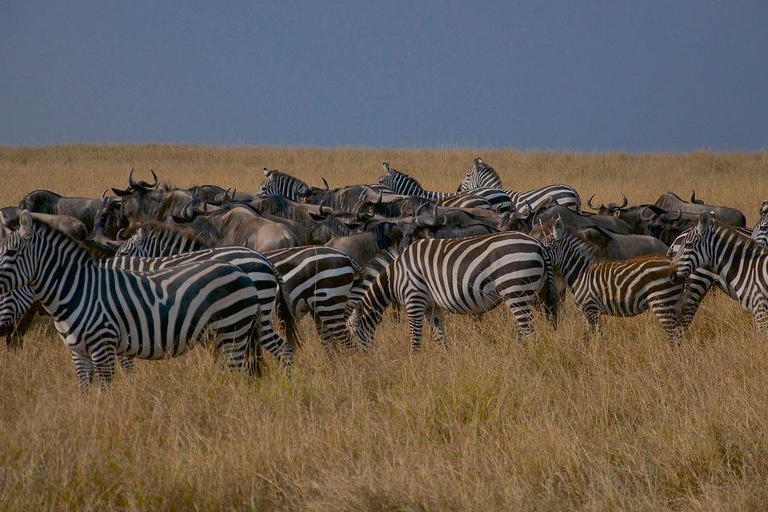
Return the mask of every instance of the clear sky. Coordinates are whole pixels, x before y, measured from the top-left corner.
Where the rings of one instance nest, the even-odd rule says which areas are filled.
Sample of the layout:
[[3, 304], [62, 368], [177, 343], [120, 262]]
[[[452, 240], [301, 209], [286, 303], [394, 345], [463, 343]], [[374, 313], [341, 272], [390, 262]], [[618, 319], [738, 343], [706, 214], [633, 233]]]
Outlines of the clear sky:
[[283, 1], [267, 2], [19, 1], [0, 0], [0, 145], [42, 145], [75, 142], [141, 143], [152, 142], [241, 145], [516, 148], [588, 151], [619, 150], [633, 151], [754, 150], [768, 148], [768, 2], [656, 1], [641, 0], [526, 2], [387, 2]]

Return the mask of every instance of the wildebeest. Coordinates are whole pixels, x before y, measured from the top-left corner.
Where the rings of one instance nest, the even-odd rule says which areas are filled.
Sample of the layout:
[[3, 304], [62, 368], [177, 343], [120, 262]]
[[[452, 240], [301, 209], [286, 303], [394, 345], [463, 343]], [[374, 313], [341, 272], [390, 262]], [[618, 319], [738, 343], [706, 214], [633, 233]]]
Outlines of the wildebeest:
[[746, 218], [744, 214], [735, 208], [704, 204], [695, 198], [695, 192], [692, 193], [691, 199], [698, 201], [694, 203], [687, 202], [672, 192], [668, 191], [657, 199], [655, 205], [665, 210], [672, 212], [679, 209], [682, 213], [684, 217], [696, 219], [703, 212], [711, 212], [716, 220], [735, 227], [746, 227]]

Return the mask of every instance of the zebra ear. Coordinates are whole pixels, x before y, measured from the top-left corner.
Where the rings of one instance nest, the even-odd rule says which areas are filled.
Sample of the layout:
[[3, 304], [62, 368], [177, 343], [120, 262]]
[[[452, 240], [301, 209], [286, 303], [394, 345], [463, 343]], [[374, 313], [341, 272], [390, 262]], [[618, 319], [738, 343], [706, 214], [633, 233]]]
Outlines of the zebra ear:
[[712, 220], [711, 215], [707, 212], [702, 212], [699, 218], [699, 222], [696, 229], [698, 234], [702, 234], [710, 227]]
[[263, 168], [263, 172], [265, 176], [265, 177], [269, 177], [271, 173], [268, 169], [269, 168], [265, 167]]
[[27, 210], [23, 210], [20, 215], [19, 218], [20, 227], [19, 232], [22, 237], [26, 239], [30, 239], [32, 235], [33, 227], [33, 221], [31, 215]]

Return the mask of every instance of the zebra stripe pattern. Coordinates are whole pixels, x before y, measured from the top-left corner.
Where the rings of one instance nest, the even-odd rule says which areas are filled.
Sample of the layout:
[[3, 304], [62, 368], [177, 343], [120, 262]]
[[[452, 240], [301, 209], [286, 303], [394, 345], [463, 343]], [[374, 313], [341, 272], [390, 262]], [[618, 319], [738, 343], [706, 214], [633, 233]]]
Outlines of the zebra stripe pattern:
[[[518, 329], [518, 339], [531, 332], [531, 306], [545, 286], [554, 285], [551, 268], [543, 248], [536, 239], [520, 233], [509, 232], [458, 239], [433, 239], [417, 241], [405, 249], [389, 266], [385, 267], [365, 292], [349, 317], [348, 325], [366, 349], [372, 346], [374, 333], [385, 308], [393, 301], [405, 307], [409, 323], [412, 346], [418, 348], [421, 342], [423, 319], [426, 315], [436, 339], [443, 344], [447, 344], [441, 311], [463, 314], [477, 314], [486, 312], [504, 301], [514, 315]], [[550, 313], [556, 314], [556, 302], [551, 292]]]
[[115, 353], [148, 359], [157, 359], [180, 356], [195, 345], [207, 327], [216, 331], [216, 346], [222, 352], [231, 368], [244, 367], [248, 357], [254, 354], [252, 336], [258, 328], [259, 303], [257, 293], [250, 278], [237, 267], [217, 262], [191, 263], [152, 272], [132, 272], [101, 265], [73, 240], [45, 225], [34, 221], [26, 210], [20, 216], [20, 229], [0, 243], [0, 293], [6, 293], [28, 285], [54, 320], [55, 325], [66, 345], [71, 349], [81, 390], [92, 381], [95, 369], [104, 385], [112, 381]]
[[[187, 236], [181, 231], [157, 222], [147, 222], [140, 226], [136, 232], [117, 252], [121, 257], [104, 260], [102, 265], [134, 271], [152, 271], [192, 262], [209, 261], [217, 261], [237, 266], [250, 277], [259, 297], [261, 315], [260, 320], [261, 346], [271, 353], [285, 365], [291, 365], [294, 354], [294, 345], [297, 340], [295, 321], [288, 300], [280, 272], [263, 254], [244, 247], [230, 246], [226, 247], [208, 248], [191, 237]], [[289, 344], [272, 328], [270, 316], [276, 311], [280, 319], [284, 321]], [[192, 252], [184, 252], [188, 249], [196, 249]]]
[[336, 249], [319, 246], [308, 246], [270, 251], [265, 254], [283, 276], [285, 292], [293, 313], [298, 320], [308, 313], [312, 316], [322, 342], [327, 343], [335, 341], [347, 346], [351, 345], [351, 339], [345, 323], [345, 308], [353, 286], [360, 272], [359, 266], [346, 254]]
[[383, 162], [385, 173], [376, 182], [396, 194], [415, 196], [435, 201], [442, 206], [449, 206], [465, 208], [481, 207], [502, 211], [509, 210], [512, 204], [505, 191], [493, 188], [476, 189], [471, 191], [453, 192], [438, 192], [425, 190], [416, 179], [391, 167], [388, 161]]
[[459, 191], [470, 191], [481, 188], [499, 189], [509, 197], [514, 210], [521, 211], [526, 205], [530, 205], [534, 211], [549, 200], [553, 204], [571, 208], [578, 212], [581, 212], [581, 200], [577, 191], [570, 186], [559, 184], [555, 184], [521, 192], [502, 188], [502, 182], [497, 172], [491, 167], [486, 165], [480, 158], [475, 158], [474, 165], [459, 186]]
[[304, 182], [294, 177], [276, 170], [269, 171], [266, 167], [263, 171], [266, 178], [261, 184], [256, 194], [261, 196], [270, 195], [282, 195], [293, 201], [298, 202], [309, 193], [310, 187]]
[[683, 332], [677, 317], [676, 306], [683, 292], [683, 283], [673, 281], [673, 270], [670, 258], [656, 255], [618, 261], [600, 262], [595, 247], [577, 235], [574, 230], [565, 228], [562, 220], [558, 219], [554, 225], [552, 234], [543, 241], [554, 265], [560, 272], [573, 293], [575, 303], [584, 316], [587, 326], [585, 337], [601, 328], [600, 315], [605, 314], [616, 316], [635, 316], [650, 308], [670, 338], [677, 339]]
[[[333, 248], [310, 246], [275, 250], [258, 256], [262, 262], [269, 265], [273, 270], [274, 277], [279, 281], [282, 292], [280, 297], [281, 317], [290, 319], [286, 324], [290, 340], [295, 339], [294, 324], [309, 312], [313, 317], [321, 340], [326, 343], [336, 341], [348, 346], [350, 339], [344, 320], [344, 308], [359, 269], [347, 254]], [[189, 241], [183, 233], [159, 223], [145, 223], [119, 252], [130, 255], [150, 257], [169, 256], [183, 253], [189, 245]], [[263, 303], [262, 345], [274, 354], [279, 354], [289, 349], [268, 323], [269, 316], [274, 309], [274, 293], [270, 304]], [[216, 254], [242, 250], [242, 248], [221, 248], [208, 250]], [[252, 254], [258, 253], [245, 249]]]
[[675, 257], [676, 275], [681, 278], [688, 278], [695, 270], [707, 265], [728, 285], [732, 296], [747, 310], [753, 314], [756, 327], [761, 332], [768, 332], [768, 249], [739, 231], [714, 220], [709, 213], [701, 213], [698, 225], [686, 235], [682, 247]]
[[[691, 273], [686, 280], [684, 293], [678, 306], [681, 322], [686, 326], [690, 325], [704, 298], [713, 285], [717, 286], [721, 291], [734, 300], [739, 300], [734, 291], [726, 281], [718, 275], [710, 265], [702, 265]], [[760, 225], [763, 220], [762, 218], [751, 232], [747, 229], [737, 227], [733, 229], [746, 236], [750, 235], [760, 245], [766, 245], [766, 239], [765, 228]], [[687, 236], [695, 228], [689, 228], [676, 237], [667, 251], [667, 256], [674, 257], [680, 252]]]
[[501, 179], [497, 172], [492, 167], [488, 166], [479, 157], [474, 160], [473, 168], [469, 171], [464, 179], [460, 184], [457, 191], [468, 191], [483, 188], [491, 188], [502, 189], [502, 183]]

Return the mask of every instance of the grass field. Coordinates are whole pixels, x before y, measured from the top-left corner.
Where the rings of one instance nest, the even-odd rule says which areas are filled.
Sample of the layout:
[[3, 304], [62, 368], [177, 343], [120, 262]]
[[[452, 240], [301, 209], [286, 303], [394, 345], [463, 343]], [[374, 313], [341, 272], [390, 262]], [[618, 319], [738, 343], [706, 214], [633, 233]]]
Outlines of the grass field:
[[[582, 321], [568, 298], [561, 326], [553, 332], [539, 316], [536, 338], [522, 346], [515, 342], [511, 314], [501, 306], [477, 324], [458, 316], [447, 316], [448, 351], [427, 340], [419, 353], [411, 353], [406, 324], [385, 316], [371, 354], [324, 351], [308, 318], [301, 324], [305, 340], [289, 377], [269, 357], [266, 375], [253, 383], [244, 375], [230, 373], [207, 349], [198, 348], [178, 360], [137, 363], [133, 375], [118, 375], [111, 389], [79, 394], [69, 354], [46, 320], [38, 320], [19, 351], [0, 348], [0, 508], [8, 510], [83, 509], [192, 509], [403, 510], [627, 509], [760, 510], [768, 509], [768, 343], [755, 334], [750, 315], [720, 294], [707, 298], [682, 346], [671, 348], [654, 318], [646, 314], [632, 319], [606, 318], [605, 338], [588, 346], [581, 343]], [[398, 150], [194, 147], [157, 145], [149, 146], [69, 146], [46, 148], [0, 148], [0, 205], [15, 205], [28, 190], [47, 188], [63, 194], [98, 197], [107, 186], [126, 187], [128, 171], [135, 166], [137, 179], [150, 179], [149, 169], [178, 186], [211, 183], [253, 192], [262, 180], [262, 167], [278, 168], [320, 186], [322, 175], [334, 186], [375, 181], [383, 159], [418, 178], [427, 189], [454, 190], [477, 155], [496, 168], [507, 187], [521, 190], [555, 182], [571, 184], [586, 199], [595, 192], [597, 202], [619, 201], [622, 190], [632, 203], [650, 202], [669, 189], [689, 198], [692, 187], [707, 202], [736, 206], [754, 223], [767, 190], [768, 154], [586, 154], [469, 150], [410, 151]]]

